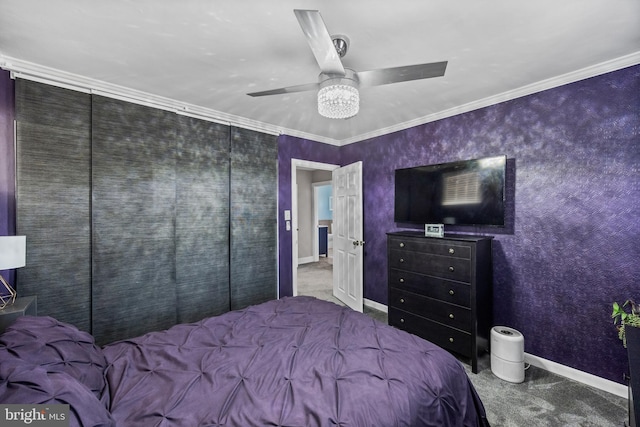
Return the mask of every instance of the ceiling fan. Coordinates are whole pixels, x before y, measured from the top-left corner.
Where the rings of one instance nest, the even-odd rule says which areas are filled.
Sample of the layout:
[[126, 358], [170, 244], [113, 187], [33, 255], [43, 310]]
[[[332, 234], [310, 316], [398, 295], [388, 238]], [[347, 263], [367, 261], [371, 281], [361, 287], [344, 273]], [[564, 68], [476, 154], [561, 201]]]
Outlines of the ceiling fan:
[[447, 61], [396, 67], [357, 72], [343, 66], [340, 58], [346, 54], [349, 46], [349, 40], [346, 36], [340, 35], [331, 36], [328, 31], [318, 10], [295, 10], [294, 12], [305, 35], [321, 71], [317, 82], [251, 93], [247, 94], [253, 97], [275, 95], [307, 91], [318, 90], [318, 109], [320, 114], [329, 118], [348, 118], [356, 115], [359, 109], [359, 88], [444, 76], [447, 65]]

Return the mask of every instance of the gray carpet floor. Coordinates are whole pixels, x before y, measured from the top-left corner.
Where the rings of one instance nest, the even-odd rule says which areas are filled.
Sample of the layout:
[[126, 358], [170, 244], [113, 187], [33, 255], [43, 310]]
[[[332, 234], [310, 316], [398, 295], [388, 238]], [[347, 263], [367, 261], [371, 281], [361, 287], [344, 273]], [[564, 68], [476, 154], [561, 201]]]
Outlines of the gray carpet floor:
[[[524, 383], [516, 384], [504, 381], [492, 374], [490, 367], [490, 355], [480, 357], [478, 374], [473, 374], [466, 360], [461, 359], [473, 384], [484, 404], [488, 419], [493, 427], [563, 427], [567, 426], [584, 427], [623, 427], [628, 416], [627, 399], [596, 389], [536, 367], [532, 366], [525, 372]], [[332, 257], [321, 257], [319, 262], [304, 264], [298, 267], [298, 294], [312, 296], [344, 305], [332, 295]], [[364, 313], [382, 322], [387, 324], [387, 313], [365, 307]]]

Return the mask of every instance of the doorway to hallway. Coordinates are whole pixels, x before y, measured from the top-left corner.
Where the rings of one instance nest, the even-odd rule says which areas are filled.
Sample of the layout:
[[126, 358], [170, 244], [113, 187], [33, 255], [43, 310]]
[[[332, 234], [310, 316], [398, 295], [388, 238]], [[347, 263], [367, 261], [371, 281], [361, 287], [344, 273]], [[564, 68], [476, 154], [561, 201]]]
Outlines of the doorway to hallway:
[[[339, 167], [338, 165], [321, 163], [296, 159], [292, 159], [292, 186], [291, 190], [292, 198], [292, 237], [293, 295], [311, 295], [325, 300], [338, 301], [332, 296], [333, 280], [333, 260], [330, 242], [327, 242], [328, 250], [326, 255], [320, 252], [319, 226], [328, 226], [331, 230], [331, 224], [320, 218], [317, 207], [318, 201], [318, 186], [331, 185], [331, 171]], [[328, 231], [327, 235], [328, 241], [331, 237]]]

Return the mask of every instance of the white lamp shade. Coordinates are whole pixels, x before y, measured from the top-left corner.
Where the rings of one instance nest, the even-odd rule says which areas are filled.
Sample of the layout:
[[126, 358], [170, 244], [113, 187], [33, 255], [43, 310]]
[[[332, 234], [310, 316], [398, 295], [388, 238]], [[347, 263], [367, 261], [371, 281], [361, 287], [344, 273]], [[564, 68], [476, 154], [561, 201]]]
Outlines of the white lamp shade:
[[0, 270], [5, 270], [23, 267], [26, 265], [26, 236], [0, 236]]

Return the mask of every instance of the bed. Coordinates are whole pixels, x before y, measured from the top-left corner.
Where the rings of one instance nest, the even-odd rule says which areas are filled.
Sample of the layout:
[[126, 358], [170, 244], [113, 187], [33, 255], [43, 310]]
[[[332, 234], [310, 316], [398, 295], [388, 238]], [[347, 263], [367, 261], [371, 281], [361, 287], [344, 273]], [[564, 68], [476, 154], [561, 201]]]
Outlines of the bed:
[[309, 297], [297, 296], [275, 300], [218, 316], [98, 347], [89, 334], [49, 317], [21, 317], [0, 338], [0, 403], [61, 403], [70, 405], [71, 425], [140, 427], [165, 426], [488, 426], [483, 406], [462, 365], [447, 352], [429, 342], [336, 304]]

